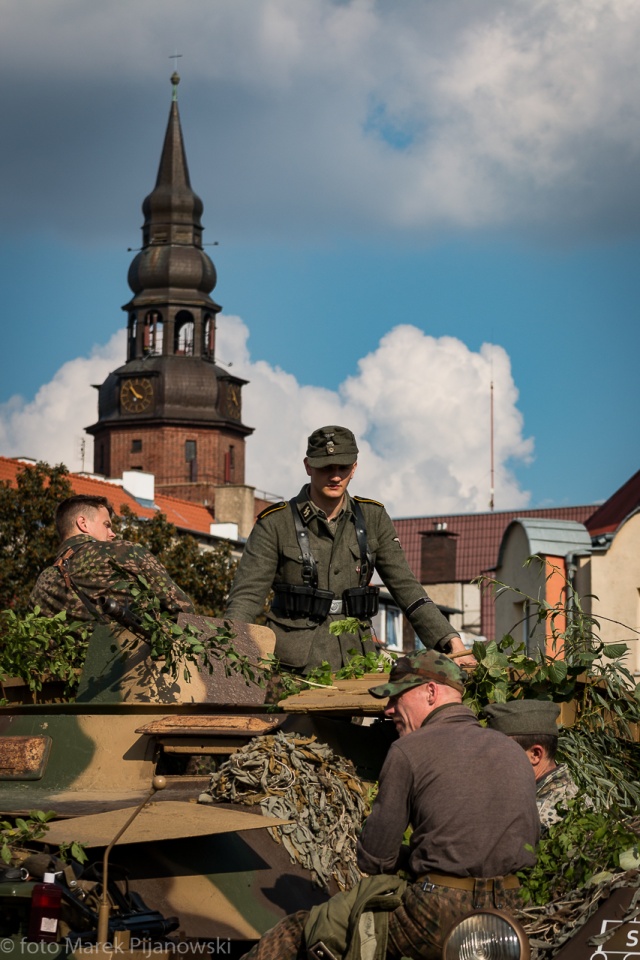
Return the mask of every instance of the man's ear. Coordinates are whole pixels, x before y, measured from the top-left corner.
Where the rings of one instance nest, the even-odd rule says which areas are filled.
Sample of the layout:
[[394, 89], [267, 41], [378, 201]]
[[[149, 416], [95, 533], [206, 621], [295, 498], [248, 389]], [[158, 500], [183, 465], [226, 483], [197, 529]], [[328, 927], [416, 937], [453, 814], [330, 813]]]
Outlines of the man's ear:
[[540, 744], [535, 744], [526, 750], [526, 752], [529, 757], [532, 766], [537, 767], [543, 759], [545, 755], [545, 750]]
[[88, 533], [86, 517], [82, 514], [78, 514], [75, 519], [75, 526], [83, 533]]
[[308, 463], [308, 459], [306, 456], [303, 461], [305, 469], [306, 472], [308, 476], [311, 476], [310, 468]]

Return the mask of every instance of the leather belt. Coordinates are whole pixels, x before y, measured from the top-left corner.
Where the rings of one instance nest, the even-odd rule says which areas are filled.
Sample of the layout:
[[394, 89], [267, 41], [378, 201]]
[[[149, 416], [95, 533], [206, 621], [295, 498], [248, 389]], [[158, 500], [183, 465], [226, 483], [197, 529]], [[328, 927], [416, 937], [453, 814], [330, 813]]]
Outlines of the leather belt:
[[416, 882], [421, 883], [429, 883], [436, 886], [444, 886], [473, 892], [478, 881], [483, 884], [487, 891], [493, 891], [495, 882], [501, 882], [504, 889], [515, 889], [520, 887], [520, 883], [516, 875], [512, 874], [506, 875], [502, 877], [489, 878], [461, 877], [457, 876], [430, 872], [418, 877]]

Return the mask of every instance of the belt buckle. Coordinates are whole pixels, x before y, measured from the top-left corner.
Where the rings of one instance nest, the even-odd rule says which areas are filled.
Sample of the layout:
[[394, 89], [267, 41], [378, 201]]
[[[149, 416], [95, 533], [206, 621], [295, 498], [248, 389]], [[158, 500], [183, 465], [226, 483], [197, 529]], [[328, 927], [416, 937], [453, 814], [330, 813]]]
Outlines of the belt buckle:
[[342, 613], [342, 600], [336, 600], [331, 600], [330, 611], [329, 609], [330, 614], [335, 614]]
[[307, 956], [313, 960], [338, 960], [335, 955], [322, 941], [318, 941], [313, 945], [307, 948]]
[[421, 885], [423, 892], [431, 893], [435, 889], [435, 885], [427, 879]]

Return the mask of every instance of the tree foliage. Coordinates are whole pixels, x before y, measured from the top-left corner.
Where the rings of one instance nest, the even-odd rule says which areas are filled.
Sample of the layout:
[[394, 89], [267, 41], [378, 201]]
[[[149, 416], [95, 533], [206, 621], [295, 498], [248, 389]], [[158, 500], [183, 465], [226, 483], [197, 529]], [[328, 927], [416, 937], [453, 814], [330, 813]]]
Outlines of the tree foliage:
[[[538, 605], [538, 616], [550, 638], [546, 652], [529, 653], [510, 636], [488, 644], [474, 643], [473, 652], [478, 664], [466, 684], [464, 702], [479, 714], [487, 703], [502, 703], [516, 699], [538, 699], [570, 704], [569, 725], [560, 730], [558, 760], [565, 763], [579, 790], [577, 798], [568, 803], [565, 817], [551, 827], [538, 845], [536, 866], [520, 874], [524, 895], [537, 904], [561, 899], [606, 872], [623, 871], [629, 858], [638, 858], [637, 813], [640, 802], [640, 746], [636, 740], [640, 729], [640, 688], [625, 661], [630, 649], [623, 643], [604, 643], [599, 635], [600, 623], [584, 611], [580, 597], [572, 592], [570, 609], [528, 597], [524, 598]], [[508, 590], [508, 585], [491, 580], [493, 585]]]
[[17, 486], [13, 487], [7, 482], [0, 483], [0, 609], [10, 608], [18, 614], [27, 612], [29, 594], [40, 572], [54, 559], [59, 544], [54, 521], [55, 508], [61, 500], [72, 495], [73, 491], [69, 481], [67, 468], [61, 464], [53, 466], [40, 462], [32, 466], [26, 466], [17, 475]]

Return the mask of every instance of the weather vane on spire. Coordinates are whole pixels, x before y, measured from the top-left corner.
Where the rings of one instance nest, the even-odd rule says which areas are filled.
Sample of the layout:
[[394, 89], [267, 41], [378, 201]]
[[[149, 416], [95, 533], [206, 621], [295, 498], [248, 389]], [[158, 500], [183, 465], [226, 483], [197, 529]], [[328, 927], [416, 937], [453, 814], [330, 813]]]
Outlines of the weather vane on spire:
[[171, 77], [171, 82], [173, 87], [172, 98], [175, 102], [177, 99], [177, 87], [180, 80], [179, 75], [177, 71], [177, 59], [181, 58], [183, 54], [179, 54], [176, 49], [176, 52], [168, 58], [175, 61], [174, 64], [174, 71]]

